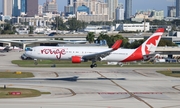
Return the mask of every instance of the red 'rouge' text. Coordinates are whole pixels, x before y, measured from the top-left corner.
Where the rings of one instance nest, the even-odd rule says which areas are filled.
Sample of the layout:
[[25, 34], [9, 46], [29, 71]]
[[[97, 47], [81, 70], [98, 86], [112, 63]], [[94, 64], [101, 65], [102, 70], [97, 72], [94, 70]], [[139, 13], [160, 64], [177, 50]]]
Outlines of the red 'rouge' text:
[[57, 60], [58, 59], [61, 59], [62, 55], [65, 55], [66, 54], [65, 49], [43, 49], [42, 51], [41, 49], [41, 54], [52, 54], [56, 55]]

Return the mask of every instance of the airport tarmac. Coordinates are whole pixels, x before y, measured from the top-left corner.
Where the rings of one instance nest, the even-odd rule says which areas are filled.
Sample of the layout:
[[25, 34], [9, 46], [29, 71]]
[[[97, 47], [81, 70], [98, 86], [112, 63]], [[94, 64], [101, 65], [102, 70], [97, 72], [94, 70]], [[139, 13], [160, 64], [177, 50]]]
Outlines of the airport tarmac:
[[[158, 70], [170, 69], [175, 70], [179, 70], [180, 68], [137, 68], [126, 68], [122, 67], [116, 68], [61, 68], [22, 68], [15, 65], [10, 64], [11, 59], [19, 59], [17, 55], [22, 55], [18, 52], [10, 52], [5, 55], [1, 60], [0, 67], [0, 71], [14, 71], [33, 72], [36, 78], [20, 79], [0, 79], [0, 86], [7, 85], [7, 87], [15, 87], [30, 88], [39, 90], [45, 92], [51, 92], [51, 94], [43, 95], [39, 97], [18, 99], [0, 99], [0, 108], [180, 108], [180, 78], [167, 77], [156, 72]], [[11, 68], [7, 67], [11, 66]]]

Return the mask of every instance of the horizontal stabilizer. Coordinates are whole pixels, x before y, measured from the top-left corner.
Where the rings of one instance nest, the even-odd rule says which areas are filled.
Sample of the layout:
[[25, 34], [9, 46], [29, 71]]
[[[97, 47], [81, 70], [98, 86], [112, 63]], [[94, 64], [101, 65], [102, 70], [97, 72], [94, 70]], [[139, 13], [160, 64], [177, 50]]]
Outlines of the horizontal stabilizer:
[[165, 33], [164, 32], [165, 29], [164, 28], [160, 28], [156, 30], [156, 33], [159, 32]]
[[114, 50], [117, 50], [120, 46], [122, 44], [122, 40], [117, 40], [111, 48]]
[[153, 54], [143, 55], [144, 62], [145, 61], [147, 61], [152, 58], [157, 54], [155, 53]]

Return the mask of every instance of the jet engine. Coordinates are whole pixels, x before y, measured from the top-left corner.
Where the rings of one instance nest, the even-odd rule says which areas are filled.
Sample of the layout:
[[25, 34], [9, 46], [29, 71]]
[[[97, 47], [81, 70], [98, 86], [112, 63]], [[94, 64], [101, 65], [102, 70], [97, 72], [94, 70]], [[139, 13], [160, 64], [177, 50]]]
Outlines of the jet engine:
[[79, 56], [73, 56], [71, 57], [72, 63], [82, 63], [80, 62], [85, 61]]

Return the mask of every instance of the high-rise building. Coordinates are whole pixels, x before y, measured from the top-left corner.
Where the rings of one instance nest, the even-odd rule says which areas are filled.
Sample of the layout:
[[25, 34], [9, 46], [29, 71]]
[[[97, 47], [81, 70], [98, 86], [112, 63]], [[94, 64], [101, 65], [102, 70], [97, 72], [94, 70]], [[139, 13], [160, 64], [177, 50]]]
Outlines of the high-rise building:
[[68, 16], [70, 14], [75, 14], [74, 11], [74, 7], [70, 5], [66, 6], [64, 8], [65, 15]]
[[168, 6], [167, 9], [168, 7], [168, 12], [167, 17], [176, 17], [176, 7], [174, 6]]
[[108, 8], [107, 3], [102, 2], [102, 0], [76, 0], [76, 2], [74, 2], [74, 12], [76, 12], [76, 16], [77, 20], [81, 20], [86, 22], [97, 21], [109, 21]]
[[43, 8], [43, 12], [46, 13], [50, 12], [57, 13], [58, 11], [58, 7], [56, 1], [57, 0], [53, 0], [51, 1], [46, 1], [46, 3], [44, 3]]
[[20, 16], [21, 10], [21, 0], [13, 0], [13, 11], [12, 15], [16, 17]]
[[27, 16], [31, 17], [35, 15], [38, 15], [38, 0], [27, 0], [27, 5], [26, 12]]
[[43, 7], [44, 6], [40, 5], [38, 7], [38, 15], [42, 15], [43, 13]]
[[118, 0], [105, 0], [105, 2], [106, 2], [108, 6], [108, 10], [109, 18], [110, 20], [114, 20], [116, 17], [116, 12], [115, 11], [118, 6]]
[[132, 0], [125, 0], [125, 17], [126, 19], [130, 19], [132, 15]]
[[69, 5], [73, 5], [73, 0], [67, 0], [67, 7]]
[[74, 5], [73, 7], [74, 2], [78, 1], [76, 0], [67, 0], [67, 6], [64, 6], [64, 11], [66, 16], [68, 16], [70, 14], [75, 14], [74, 9]]
[[68, 6], [73, 6], [73, 3], [77, 1], [75, 0], [68, 0], [67, 5]]
[[151, 12], [149, 16], [150, 18], [148, 19], [151, 19], [156, 20], [154, 19], [159, 20], [163, 20], [164, 18], [164, 11], [162, 10], [156, 11], [158, 10], [151, 10]]
[[180, 17], [180, 0], [176, 0], [176, 17]]
[[76, 0], [74, 3], [73, 8], [74, 6], [74, 13], [76, 13], [79, 7], [83, 6], [87, 6], [89, 9], [89, 10], [88, 14], [95, 15], [107, 15], [108, 14], [107, 11], [108, 11], [107, 8], [108, 10], [107, 3], [101, 2], [97, 0]]
[[25, 14], [26, 12], [26, 8], [27, 2], [26, 4], [27, 0], [21, 0], [21, 14]]
[[77, 0], [73, 3], [74, 11], [73, 13], [76, 13], [77, 12], [77, 8], [80, 6], [84, 5], [88, 7], [89, 6], [88, 2], [87, 2], [84, 0]]
[[12, 16], [12, 5], [13, 1], [11, 0], [2, 0], [2, 4], [3, 14], [5, 16]]
[[90, 2], [89, 6], [90, 10], [90, 13], [94, 15], [108, 15], [108, 7], [107, 3], [102, 2], [98, 0], [89, 0]]
[[124, 9], [123, 4], [119, 4], [119, 5], [116, 9], [116, 20], [124, 20]]

